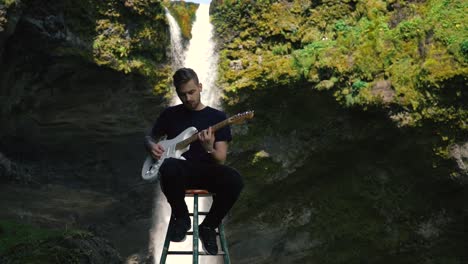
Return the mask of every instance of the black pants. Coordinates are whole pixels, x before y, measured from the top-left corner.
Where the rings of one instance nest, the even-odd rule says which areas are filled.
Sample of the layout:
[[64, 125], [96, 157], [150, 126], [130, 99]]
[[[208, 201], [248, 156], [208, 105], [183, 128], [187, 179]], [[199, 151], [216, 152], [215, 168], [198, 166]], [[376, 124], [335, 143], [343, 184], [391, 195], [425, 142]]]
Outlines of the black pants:
[[203, 222], [203, 225], [214, 228], [218, 227], [224, 217], [232, 207], [235, 202], [238, 198], [243, 186], [243, 182], [239, 173], [235, 170], [225, 165], [194, 162], [172, 158], [165, 160], [161, 166], [159, 171], [161, 175], [161, 187], [172, 209], [172, 214], [176, 217], [188, 217], [188, 209], [184, 199], [186, 189], [205, 189], [214, 194], [211, 208]]

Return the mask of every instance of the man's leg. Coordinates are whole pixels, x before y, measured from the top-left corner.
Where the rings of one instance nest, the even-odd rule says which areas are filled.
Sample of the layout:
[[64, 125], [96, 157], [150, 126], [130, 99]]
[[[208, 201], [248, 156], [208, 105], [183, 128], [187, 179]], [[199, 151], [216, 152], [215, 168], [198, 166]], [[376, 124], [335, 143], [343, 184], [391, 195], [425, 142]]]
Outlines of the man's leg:
[[161, 188], [167, 199], [171, 207], [172, 211], [170, 226], [171, 230], [171, 241], [177, 242], [181, 241], [185, 238], [186, 232], [191, 228], [191, 223], [187, 206], [184, 199], [187, 182], [189, 176], [186, 161], [170, 158], [165, 160], [161, 166], [159, 171], [161, 175]]
[[215, 194], [213, 198], [213, 202], [209, 212], [201, 225], [213, 228], [217, 228], [220, 224], [222, 220], [227, 214], [237, 200], [243, 187], [243, 183], [241, 175], [235, 170], [227, 166], [221, 165], [215, 165], [213, 168], [209, 169], [207, 175], [209, 179], [208, 186], [209, 191]]
[[196, 164], [194, 170], [198, 173], [197, 177], [191, 177], [189, 185], [192, 187], [206, 189], [215, 194], [213, 197], [213, 202], [209, 212], [202, 223], [199, 227], [200, 238], [204, 248], [207, 253], [213, 255], [217, 254], [218, 250], [216, 239], [216, 233], [215, 229], [219, 226], [222, 220], [231, 208], [237, 199], [243, 187], [243, 182], [239, 173], [233, 169], [224, 165], [212, 164]]

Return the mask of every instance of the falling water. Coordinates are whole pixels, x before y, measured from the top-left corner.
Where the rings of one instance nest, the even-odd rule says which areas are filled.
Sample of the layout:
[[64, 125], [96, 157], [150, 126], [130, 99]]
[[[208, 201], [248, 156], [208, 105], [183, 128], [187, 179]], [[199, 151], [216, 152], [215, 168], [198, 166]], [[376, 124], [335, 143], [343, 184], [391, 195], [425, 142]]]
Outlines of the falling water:
[[169, 23], [170, 31], [170, 39], [171, 49], [170, 47], [171, 52], [172, 68], [175, 70], [183, 66], [184, 59], [184, 55], [180, 28], [173, 16], [172, 16], [167, 8], [165, 8], [166, 17]]
[[[217, 69], [218, 57], [215, 48], [215, 43], [213, 39], [213, 26], [210, 22], [209, 15], [209, 4], [200, 4], [200, 5], [196, 13], [196, 20], [193, 25], [192, 32], [192, 36], [184, 57], [185, 57], [184, 66], [193, 69], [197, 74], [203, 86], [202, 97], [201, 99], [204, 104], [214, 107], [219, 107], [219, 99], [220, 95], [219, 90], [215, 88], [215, 82], [217, 78]], [[179, 99], [175, 98], [172, 104], [176, 104], [180, 103]]]
[[[209, 4], [200, 4], [196, 14], [196, 19], [193, 25], [192, 32], [192, 38], [184, 54], [182, 47], [180, 33], [180, 28], [168, 11], [166, 10], [167, 17], [170, 23], [171, 37], [171, 48], [173, 68], [188, 67], [194, 69], [198, 76], [203, 86], [202, 97], [201, 99], [204, 104], [214, 107], [219, 107], [219, 101], [220, 93], [215, 87], [215, 83], [217, 76], [217, 65], [218, 59], [215, 49], [215, 44], [213, 38], [213, 28], [209, 18]], [[154, 225], [151, 231], [151, 240], [150, 251], [153, 253], [154, 263], [159, 263], [169, 220], [171, 210], [164, 195], [161, 190], [159, 184], [157, 184], [154, 213], [153, 217]], [[171, 243], [171, 250], [191, 250], [192, 246], [192, 237], [188, 235], [184, 243]], [[166, 263], [192, 263], [192, 257], [190, 256], [168, 256]], [[222, 258], [210, 256], [200, 256], [200, 263], [211, 263], [209, 264], [223, 263]], [[212, 201], [211, 198], [199, 198], [199, 211], [208, 211]], [[193, 203], [192, 198], [186, 198], [188, 208], [192, 213]], [[172, 101], [172, 105], [179, 104], [180, 100], [175, 96]], [[203, 222], [203, 217], [200, 217], [199, 223]]]

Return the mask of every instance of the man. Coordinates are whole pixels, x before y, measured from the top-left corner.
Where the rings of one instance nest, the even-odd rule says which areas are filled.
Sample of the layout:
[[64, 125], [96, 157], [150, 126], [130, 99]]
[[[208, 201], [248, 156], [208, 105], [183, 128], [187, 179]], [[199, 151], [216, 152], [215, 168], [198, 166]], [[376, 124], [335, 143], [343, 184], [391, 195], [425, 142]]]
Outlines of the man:
[[183, 154], [184, 160], [172, 158], [165, 159], [159, 170], [162, 189], [172, 209], [172, 213], [169, 233], [171, 241], [179, 242], [185, 239], [186, 233], [191, 227], [188, 209], [184, 199], [186, 189], [206, 189], [214, 194], [212, 205], [208, 214], [199, 228], [200, 239], [206, 252], [213, 255], [218, 253], [215, 230], [236, 201], [243, 187], [243, 183], [241, 177], [237, 171], [223, 164], [227, 157], [228, 143], [231, 139], [230, 127], [226, 126], [214, 132], [211, 126], [225, 119], [225, 113], [205, 105], [200, 101], [202, 86], [195, 72], [188, 68], [180, 68], [173, 76], [173, 82], [178, 96], [182, 102], [182, 104], [167, 108], [159, 116], [146, 140], [147, 147], [154, 159], [160, 159], [165, 150], [160, 144], [156, 143], [156, 139], [164, 135], [169, 139], [174, 138], [187, 128], [193, 126], [199, 131], [198, 140], [191, 144], [189, 150]]

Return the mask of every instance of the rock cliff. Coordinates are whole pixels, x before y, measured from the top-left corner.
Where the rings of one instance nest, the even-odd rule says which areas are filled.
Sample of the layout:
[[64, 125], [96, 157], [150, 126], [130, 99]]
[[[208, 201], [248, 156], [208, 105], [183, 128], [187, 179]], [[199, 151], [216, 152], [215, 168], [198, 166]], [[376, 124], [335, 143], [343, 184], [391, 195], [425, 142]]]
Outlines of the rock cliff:
[[[24, 1], [0, 1], [0, 159], [1, 205], [0, 218], [26, 223], [46, 229], [61, 229], [70, 228], [88, 230], [111, 241], [123, 258], [136, 253], [143, 253], [147, 250], [153, 202], [153, 186], [142, 184], [140, 177], [141, 163], [145, 155], [143, 148], [143, 135], [165, 104], [164, 93], [168, 88], [170, 68], [167, 64], [166, 51], [169, 44], [169, 33], [161, 1], [55, 1], [28, 0]], [[93, 251], [93, 248], [80, 247], [70, 241], [68, 249], [74, 248], [79, 251]], [[19, 247], [13, 255], [5, 255], [6, 259], [26, 249]], [[99, 261], [97, 256], [93, 263], [112, 263], [105, 260]], [[115, 250], [102, 253], [113, 255]], [[48, 246], [58, 241], [52, 240]]]

